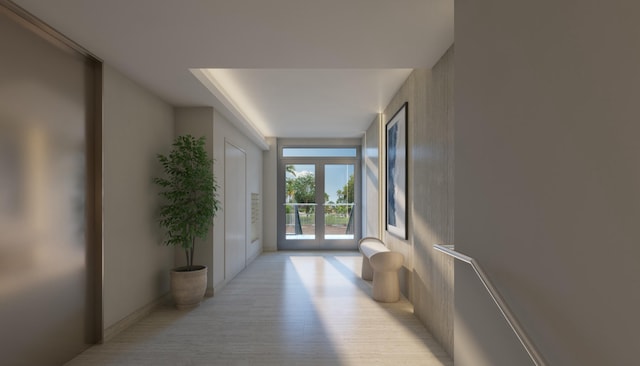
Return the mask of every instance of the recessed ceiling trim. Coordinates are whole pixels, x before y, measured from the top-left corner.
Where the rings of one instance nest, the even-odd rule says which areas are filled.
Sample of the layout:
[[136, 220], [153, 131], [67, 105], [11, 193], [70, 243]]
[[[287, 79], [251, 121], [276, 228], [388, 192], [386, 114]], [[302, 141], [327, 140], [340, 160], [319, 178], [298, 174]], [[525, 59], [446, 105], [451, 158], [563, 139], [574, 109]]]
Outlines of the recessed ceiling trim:
[[254, 142], [263, 150], [269, 150], [269, 146], [263, 133], [255, 127], [255, 125], [237, 105], [211, 73], [201, 69], [189, 69], [192, 73], [216, 98], [223, 108], [220, 112], [230, 119], [232, 123], [248, 136]]

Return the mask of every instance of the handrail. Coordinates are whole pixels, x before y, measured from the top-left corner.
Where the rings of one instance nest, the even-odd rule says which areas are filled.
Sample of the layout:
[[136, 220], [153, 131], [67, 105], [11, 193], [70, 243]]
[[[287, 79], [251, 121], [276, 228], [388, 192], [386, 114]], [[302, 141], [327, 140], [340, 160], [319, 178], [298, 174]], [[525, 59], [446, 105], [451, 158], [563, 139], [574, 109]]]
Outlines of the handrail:
[[434, 245], [434, 249], [439, 251], [464, 262], [470, 264], [501, 313], [504, 318], [518, 339], [533, 362], [537, 366], [547, 366], [546, 362], [531, 340], [498, 291], [492, 283], [478, 263], [473, 258], [456, 251], [452, 245]]

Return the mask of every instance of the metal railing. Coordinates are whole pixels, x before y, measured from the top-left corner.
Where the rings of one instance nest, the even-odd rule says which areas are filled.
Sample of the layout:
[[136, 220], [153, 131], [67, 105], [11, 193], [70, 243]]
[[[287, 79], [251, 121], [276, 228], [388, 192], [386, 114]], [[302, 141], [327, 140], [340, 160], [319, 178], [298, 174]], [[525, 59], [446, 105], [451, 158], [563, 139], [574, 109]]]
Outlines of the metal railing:
[[[295, 232], [288, 231], [286, 235], [301, 235], [303, 230], [302, 225], [315, 225], [316, 209], [319, 205], [315, 203], [284, 203], [285, 209], [285, 226], [289, 228], [293, 227]], [[324, 211], [324, 222], [325, 226], [345, 227], [345, 234], [354, 234], [353, 212], [356, 205], [355, 203], [323, 203]]]
[[546, 362], [531, 340], [498, 291], [492, 283], [478, 263], [472, 258], [459, 252], [455, 251], [454, 246], [450, 245], [434, 245], [434, 249], [446, 254], [454, 258], [469, 264], [475, 272], [483, 285], [486, 289], [502, 315], [522, 345], [532, 361], [537, 366], [547, 366]]

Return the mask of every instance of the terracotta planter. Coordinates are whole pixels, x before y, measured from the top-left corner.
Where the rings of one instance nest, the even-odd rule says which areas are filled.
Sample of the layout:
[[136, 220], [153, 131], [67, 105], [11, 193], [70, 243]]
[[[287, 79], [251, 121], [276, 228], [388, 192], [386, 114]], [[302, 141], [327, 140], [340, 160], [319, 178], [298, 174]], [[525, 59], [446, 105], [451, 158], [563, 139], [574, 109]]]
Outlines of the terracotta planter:
[[187, 267], [179, 267], [170, 271], [170, 281], [171, 291], [175, 304], [178, 309], [190, 309], [199, 306], [205, 294], [207, 283], [207, 266], [197, 265], [193, 271], [186, 271]]

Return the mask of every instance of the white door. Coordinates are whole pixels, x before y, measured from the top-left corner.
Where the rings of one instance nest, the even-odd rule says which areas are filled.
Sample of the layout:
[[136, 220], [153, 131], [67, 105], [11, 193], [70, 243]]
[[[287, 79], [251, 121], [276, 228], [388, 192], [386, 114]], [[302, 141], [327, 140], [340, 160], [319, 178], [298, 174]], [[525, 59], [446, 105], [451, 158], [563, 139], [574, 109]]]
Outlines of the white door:
[[229, 280], [246, 267], [246, 252], [247, 240], [246, 227], [247, 223], [246, 202], [246, 153], [241, 149], [229, 142], [225, 140], [225, 151], [224, 164], [225, 168], [224, 185], [224, 201], [225, 233], [225, 279]]

